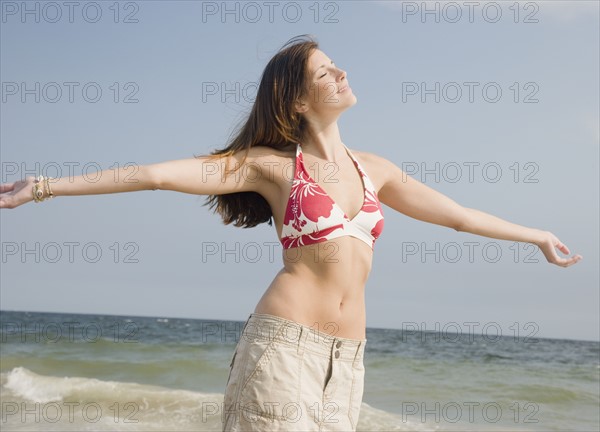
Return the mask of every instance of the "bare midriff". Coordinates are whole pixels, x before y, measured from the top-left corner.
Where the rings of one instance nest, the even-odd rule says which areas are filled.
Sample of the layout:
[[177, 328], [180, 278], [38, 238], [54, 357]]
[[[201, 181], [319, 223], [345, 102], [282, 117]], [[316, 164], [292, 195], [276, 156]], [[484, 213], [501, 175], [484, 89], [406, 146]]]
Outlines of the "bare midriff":
[[278, 273], [256, 306], [254, 312], [273, 315], [294, 321], [316, 330], [333, 336], [360, 340], [365, 339], [366, 316], [364, 292], [365, 286], [371, 267], [373, 253], [371, 247], [361, 240], [348, 236], [337, 238], [321, 243], [283, 250], [283, 260], [284, 266]]

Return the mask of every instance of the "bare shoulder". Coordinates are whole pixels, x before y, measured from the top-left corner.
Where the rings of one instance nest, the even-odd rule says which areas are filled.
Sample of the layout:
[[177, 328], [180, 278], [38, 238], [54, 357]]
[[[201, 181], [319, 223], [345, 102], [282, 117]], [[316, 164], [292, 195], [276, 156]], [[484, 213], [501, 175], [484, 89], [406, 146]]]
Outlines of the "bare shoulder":
[[289, 178], [288, 170], [293, 169], [293, 158], [295, 155], [295, 150], [288, 148], [277, 149], [272, 147], [262, 145], [254, 146], [247, 150], [241, 150], [235, 153], [232, 157], [240, 164], [246, 154], [244, 164], [252, 171], [253, 175], [277, 183], [279, 180]]
[[363, 167], [367, 174], [371, 179], [376, 189], [378, 190], [387, 182], [388, 178], [392, 173], [392, 168], [396, 168], [394, 164], [385, 158], [374, 153], [363, 151], [349, 149]]
[[383, 167], [391, 163], [391, 162], [383, 157], [371, 152], [368, 152], [359, 150], [355, 150], [349, 149], [353, 154], [359, 158], [361, 163], [365, 163], [373, 165], [377, 167]]

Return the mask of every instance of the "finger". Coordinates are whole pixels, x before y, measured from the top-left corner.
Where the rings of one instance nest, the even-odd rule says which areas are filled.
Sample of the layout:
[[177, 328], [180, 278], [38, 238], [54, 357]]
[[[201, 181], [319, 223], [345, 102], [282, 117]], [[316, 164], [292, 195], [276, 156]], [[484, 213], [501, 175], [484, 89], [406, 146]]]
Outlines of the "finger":
[[14, 188], [14, 183], [15, 182], [11, 183], [0, 184], [0, 193], [8, 192], [13, 190]]
[[558, 254], [556, 250], [556, 248], [559, 246], [551, 244], [550, 247], [545, 247], [544, 249], [544, 253], [547, 259], [550, 263], [558, 263], [562, 258]]
[[562, 259], [560, 260], [563, 261], [562, 267], [568, 267], [578, 262], [581, 258], [581, 256], [580, 255], [576, 255], [568, 259]]
[[557, 244], [556, 246], [550, 247], [545, 251], [545, 255], [547, 259], [548, 262], [554, 264], [561, 266], [565, 264], [567, 260], [565, 258], [561, 257], [557, 254], [556, 248], [559, 246]]
[[559, 250], [565, 254], [569, 255], [570, 253], [570, 252], [567, 246], [561, 242], [559, 240], [556, 246]]
[[567, 267], [569, 264], [569, 260], [567, 259], [562, 258], [558, 258], [555, 263], [555, 264], [560, 266], [563, 267]]
[[12, 208], [11, 205], [10, 200], [4, 197], [0, 197], [0, 208]]

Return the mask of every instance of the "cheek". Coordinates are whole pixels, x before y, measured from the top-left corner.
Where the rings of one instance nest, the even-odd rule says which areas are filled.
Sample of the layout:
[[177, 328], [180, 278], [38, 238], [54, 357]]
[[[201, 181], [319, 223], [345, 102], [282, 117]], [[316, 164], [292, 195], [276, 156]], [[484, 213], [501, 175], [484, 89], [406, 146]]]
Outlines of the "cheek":
[[334, 83], [323, 83], [318, 88], [318, 95], [317, 95], [319, 103], [331, 103], [337, 101], [336, 91], [336, 87]]
[[319, 105], [329, 104], [338, 102], [338, 95], [336, 94], [337, 88], [335, 84], [330, 82], [321, 83], [317, 82], [313, 82], [310, 86], [310, 96], [312, 103]]
[[325, 86], [322, 84], [318, 82], [313, 82], [310, 86], [310, 99], [313, 104], [321, 104], [325, 98], [326, 91], [325, 90]]

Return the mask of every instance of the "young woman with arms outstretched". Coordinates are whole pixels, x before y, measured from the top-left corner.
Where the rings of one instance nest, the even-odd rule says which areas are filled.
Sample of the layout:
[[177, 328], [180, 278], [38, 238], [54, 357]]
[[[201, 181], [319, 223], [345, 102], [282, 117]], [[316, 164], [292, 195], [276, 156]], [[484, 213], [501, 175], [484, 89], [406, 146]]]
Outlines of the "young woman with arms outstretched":
[[267, 64], [249, 117], [227, 147], [210, 155], [140, 166], [134, 180], [114, 182], [129, 175], [102, 175], [97, 183], [87, 183], [83, 177], [64, 179], [30, 178], [0, 187], [0, 208], [13, 208], [33, 200], [42, 201], [50, 196], [87, 195], [162, 189], [209, 196], [207, 203], [221, 215], [225, 224], [248, 227], [273, 220], [283, 247], [283, 265], [247, 320], [232, 358], [222, 409], [224, 430], [355, 431], [363, 393], [365, 333], [366, 325], [364, 287], [371, 268], [374, 243], [383, 230], [383, 204], [412, 218], [491, 238], [537, 244], [549, 262], [566, 268], [582, 259], [581, 255], [560, 258], [555, 249], [570, 255], [569, 249], [551, 232], [517, 225], [477, 210], [463, 207], [449, 198], [404, 174], [394, 163], [369, 152], [349, 150], [342, 141], [337, 121], [341, 114], [357, 102], [346, 74], [309, 38], [301, 37], [290, 40]]

